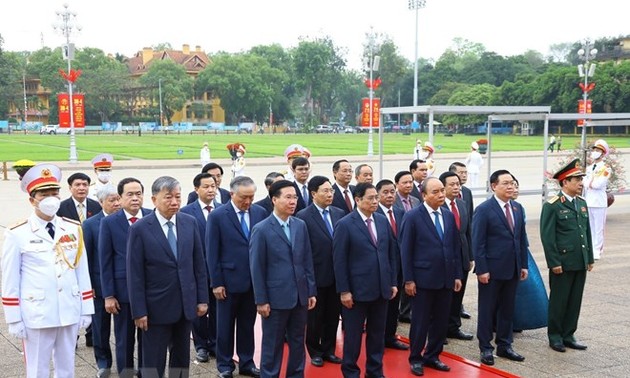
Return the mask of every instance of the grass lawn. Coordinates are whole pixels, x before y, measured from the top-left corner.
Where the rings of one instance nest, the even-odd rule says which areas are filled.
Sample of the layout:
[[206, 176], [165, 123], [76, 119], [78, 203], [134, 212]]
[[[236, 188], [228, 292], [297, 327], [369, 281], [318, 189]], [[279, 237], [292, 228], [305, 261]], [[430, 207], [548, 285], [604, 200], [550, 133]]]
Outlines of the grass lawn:
[[[240, 142], [246, 145], [248, 158], [282, 156], [286, 147], [294, 143], [302, 144], [310, 150], [314, 156], [355, 156], [367, 154], [368, 134], [336, 134], [216, 135], [202, 135], [150, 134], [146, 133], [141, 136], [133, 135], [76, 135], [76, 144], [80, 161], [91, 160], [96, 154], [105, 152], [113, 154], [116, 160], [135, 159], [198, 159], [201, 146], [206, 140], [209, 144], [212, 158], [218, 159], [230, 157], [226, 147], [228, 143]], [[68, 159], [70, 137], [66, 135], [12, 134], [0, 134], [0, 161], [12, 162], [21, 159], [29, 159], [37, 162], [48, 161], [64, 161]], [[492, 141], [494, 151], [538, 151], [543, 149], [543, 136], [528, 136], [494, 135]], [[424, 133], [405, 135], [387, 132], [383, 137], [384, 141], [384, 154], [412, 153], [416, 138], [426, 142], [428, 134]], [[433, 140], [436, 151], [441, 153], [458, 152], [463, 153], [468, 152], [470, 143], [485, 136], [457, 135], [449, 137], [438, 133]], [[629, 137], [620, 138], [606, 137], [608, 143], [619, 147], [629, 147]], [[563, 136], [563, 149], [571, 149], [580, 140], [579, 136]], [[373, 136], [374, 142], [374, 153], [378, 155], [379, 136], [376, 132]]]

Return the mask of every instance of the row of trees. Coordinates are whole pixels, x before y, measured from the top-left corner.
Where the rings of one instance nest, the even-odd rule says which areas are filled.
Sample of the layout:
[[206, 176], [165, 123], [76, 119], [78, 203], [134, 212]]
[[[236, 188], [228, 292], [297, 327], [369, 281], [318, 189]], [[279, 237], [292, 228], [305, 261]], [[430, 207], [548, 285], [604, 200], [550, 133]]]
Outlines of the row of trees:
[[[86, 120], [88, 124], [99, 124], [103, 121], [137, 122], [158, 119], [158, 81], [161, 85], [164, 116], [170, 120], [173, 114], [188, 104], [190, 113], [197, 115], [209, 112], [206, 104], [200, 101], [204, 93], [219, 97], [230, 124], [244, 118], [265, 123], [271, 107], [276, 123], [299, 121], [309, 125], [341, 120], [343, 113], [348, 124], [355, 124], [358, 117], [360, 99], [368, 94], [364, 82], [367, 72], [349, 69], [346, 64], [345, 50], [335, 45], [331, 38], [300, 39], [298, 46], [286, 49], [279, 45], [257, 46], [246, 52], [232, 54], [221, 52], [210, 56], [211, 63], [193, 79], [182, 67], [167, 59], [152, 65], [147, 73], [137, 80], [130, 78], [123, 55], [107, 56], [101, 49], [84, 48], [77, 51], [73, 66], [84, 73], [76, 83], [75, 91], [86, 93]], [[456, 38], [437, 61], [419, 60], [419, 104], [448, 105], [550, 105], [553, 112], [575, 112], [582, 92], [577, 85], [581, 80], [577, 72], [579, 42], [551, 46], [552, 55], [547, 57], [535, 51], [527, 51], [520, 55], [505, 57], [486, 50], [484, 45]], [[66, 91], [65, 83], [57, 71], [65, 66], [60, 49], [43, 48], [32, 52], [10, 52], [2, 50], [2, 39], [0, 35], [0, 119], [6, 119], [10, 102], [22, 108], [22, 78], [40, 78], [43, 86], [51, 90], [51, 121], [56, 120], [56, 93]], [[383, 81], [376, 93], [383, 107], [411, 105], [413, 100], [413, 63], [402, 56], [393, 41], [385, 35], [377, 35], [375, 39], [367, 36], [364, 48], [365, 55], [372, 51], [381, 57], [378, 74]], [[594, 80], [598, 86], [590, 94], [593, 104], [593, 112], [630, 112], [630, 61], [612, 62], [599, 63]], [[447, 124], [468, 124], [484, 121], [482, 116], [448, 115], [438, 120]], [[595, 46], [601, 51], [610, 51], [618, 44], [619, 38], [595, 40]], [[170, 50], [170, 44], [154, 46], [154, 50]], [[377, 42], [369, 47], [369, 40]]]

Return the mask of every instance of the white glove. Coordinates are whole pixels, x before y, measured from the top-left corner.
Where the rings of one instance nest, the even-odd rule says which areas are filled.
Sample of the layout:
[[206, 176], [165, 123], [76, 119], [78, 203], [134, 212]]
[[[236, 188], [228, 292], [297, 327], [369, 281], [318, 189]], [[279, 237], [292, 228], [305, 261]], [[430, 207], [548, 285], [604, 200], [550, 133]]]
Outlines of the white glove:
[[24, 323], [21, 321], [20, 321], [8, 324], [8, 333], [18, 339], [26, 339], [26, 333]]
[[82, 315], [79, 322], [80, 328], [82, 328], [87, 329], [90, 325], [92, 322], [92, 316], [90, 315]]

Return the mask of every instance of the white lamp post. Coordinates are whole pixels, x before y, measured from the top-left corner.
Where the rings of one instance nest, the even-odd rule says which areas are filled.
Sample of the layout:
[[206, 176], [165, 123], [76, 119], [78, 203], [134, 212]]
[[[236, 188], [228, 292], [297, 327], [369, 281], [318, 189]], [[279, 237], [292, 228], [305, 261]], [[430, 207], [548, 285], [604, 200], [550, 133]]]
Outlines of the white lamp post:
[[23, 91], [24, 111], [24, 133], [26, 133], [27, 132], [28, 114], [27, 93], [26, 88], [26, 67], [29, 62], [27, 57], [25, 64], [23, 72]]
[[[584, 78], [583, 97], [583, 109], [582, 113], [586, 115], [587, 111], [588, 93], [590, 89], [588, 87], [588, 78], [593, 76], [595, 72], [596, 64], [588, 62], [595, 57], [598, 51], [589, 40], [586, 40], [581, 49], [578, 50], [578, 57], [585, 62], [582, 64], [578, 64], [578, 70], [579, 76]], [[582, 124], [581, 143], [582, 148], [586, 148], [586, 120], [584, 119]]]
[[[408, 8], [411, 10], [415, 10], [415, 42], [414, 49], [415, 47], [414, 64], [414, 78], [413, 101], [413, 105], [416, 106], [418, 105], [418, 16], [419, 12], [418, 11], [426, 6], [426, 0], [408, 0]], [[414, 125], [417, 121], [417, 113], [413, 113], [413, 119]]]
[[369, 122], [368, 143], [368, 147], [367, 156], [372, 157], [374, 152], [373, 149], [373, 99], [374, 95], [373, 84], [373, 75], [374, 71], [378, 71], [379, 64], [380, 60], [380, 56], [375, 56], [374, 53], [375, 36], [372, 30], [369, 37], [369, 44], [370, 54], [368, 62], [368, 67], [365, 68], [369, 70], [369, 81], [370, 85], [368, 95], [369, 93]]

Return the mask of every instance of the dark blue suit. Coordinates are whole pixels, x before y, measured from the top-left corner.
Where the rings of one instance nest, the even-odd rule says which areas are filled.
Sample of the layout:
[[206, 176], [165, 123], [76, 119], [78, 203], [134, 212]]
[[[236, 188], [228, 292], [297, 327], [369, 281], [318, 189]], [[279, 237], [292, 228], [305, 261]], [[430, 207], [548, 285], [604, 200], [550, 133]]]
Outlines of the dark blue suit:
[[94, 352], [95, 358], [99, 369], [105, 368], [109, 369], [112, 365], [112, 354], [109, 340], [111, 331], [111, 315], [105, 311], [104, 300], [102, 293], [100, 275], [100, 267], [98, 251], [99, 228], [101, 221], [105, 216], [103, 210], [88, 219], [82, 224], [84, 245], [88, 261], [91, 282], [94, 293], [94, 302], [95, 312], [92, 317], [92, 332]]
[[[196, 350], [204, 349], [212, 355], [216, 355], [216, 301], [213, 295], [209, 295], [208, 312], [204, 315], [193, 320], [192, 328], [193, 340]], [[196, 201], [181, 208], [180, 211], [190, 215], [196, 219], [202, 241], [205, 237], [206, 226], [207, 222], [199, 201]], [[222, 204], [213, 201], [212, 206], [214, 211]], [[206, 253], [204, 247], [204, 259]]]
[[177, 257], [173, 254], [156, 213], [152, 213], [133, 224], [129, 229], [127, 264], [129, 296], [133, 320], [146, 316], [148, 320], [148, 329], [142, 333], [143, 364], [142, 371], [144, 377], [164, 376], [167, 348], [169, 352], [169, 377], [187, 377], [190, 360], [190, 342], [191, 322], [197, 315], [197, 304], [208, 304], [208, 281], [203, 254], [203, 246], [196, 221], [192, 216], [179, 212], [174, 216], [177, 239]]
[[[302, 190], [303, 184], [301, 184], [294, 180], [293, 184], [296, 191], [297, 197], [297, 203], [295, 211], [295, 214], [304, 209], [312, 203], [312, 199], [309, 192], [309, 195], [306, 201], [303, 195], [302, 194]], [[306, 183], [307, 190], [308, 192], [308, 183]]]
[[[416, 293], [412, 300], [412, 313], [410, 333], [410, 351], [409, 360], [410, 364], [436, 361], [442, 351], [447, 332], [448, 316], [450, 312], [451, 297], [456, 279], [461, 279], [460, 242], [458, 231], [453, 214], [449, 210], [441, 209], [441, 223], [443, 227], [443, 238], [440, 238], [433, 220], [434, 215], [428, 212], [426, 206], [423, 204], [405, 213], [400, 231], [399, 240], [401, 251], [403, 274], [403, 282], [415, 282]], [[422, 352], [428, 337], [428, 343], [423, 357]]]
[[[205, 235], [206, 258], [212, 288], [224, 287], [226, 292], [226, 299], [216, 301], [217, 346], [216, 351], [217, 368], [219, 372], [234, 371], [235, 367], [233, 359], [235, 326], [237, 327], [236, 351], [239, 358], [239, 370], [248, 370], [255, 367], [253, 359], [255, 345], [254, 340], [254, 326], [256, 318], [256, 309], [251, 281], [249, 262], [249, 240], [240, 226], [240, 219], [231, 201], [209, 214]], [[252, 205], [249, 210], [250, 230], [255, 225], [267, 217], [266, 210], [256, 205]]]
[[[64, 217], [78, 221], [80, 221], [76, 206], [71, 196], [70, 198], [61, 201], [59, 210], [57, 212], [58, 216]], [[86, 220], [91, 217], [102, 211], [101, 205], [96, 201], [90, 198], [86, 198], [85, 202], [86, 208]]]
[[[306, 346], [311, 358], [328, 356], [335, 353], [337, 331], [341, 307], [335, 284], [333, 262], [333, 238], [324, 222], [321, 211], [315, 204], [311, 204], [295, 215], [306, 223], [313, 257], [314, 275], [317, 288], [317, 300], [315, 308], [308, 312], [308, 318], [306, 336]], [[333, 206], [328, 206], [329, 217], [333, 229], [338, 221], [345, 215], [343, 211]]]
[[[228, 190], [221, 188], [217, 188], [218, 192], [218, 194], [217, 192], [219, 198], [215, 199], [218, 203], [219, 201], [221, 205], [229, 202], [231, 198], [230, 192]], [[195, 192], [197, 191], [193, 191], [189, 193], [187, 200], [187, 204], [189, 204], [193, 203], [198, 200], [198, 194]]]
[[[140, 331], [136, 329], [131, 313], [129, 301], [126, 263], [129, 222], [123, 209], [104, 218], [100, 223], [98, 246], [101, 285], [103, 293], [103, 298], [113, 297], [118, 301], [120, 308], [117, 315], [114, 315], [115, 349], [117, 370], [119, 375], [129, 375], [134, 373], [134, 350], [136, 334], [137, 332], [139, 361], [142, 362], [142, 354]], [[141, 209], [143, 216], [149, 214], [151, 210]]]
[[510, 200], [513, 216], [514, 232], [509, 227], [504, 210], [493, 196], [478, 206], [474, 211], [472, 226], [472, 248], [475, 259], [475, 274], [480, 275], [490, 272], [490, 279], [488, 284], [478, 284], [478, 324], [477, 335], [481, 352], [494, 350], [491, 344], [493, 325], [493, 320], [496, 314], [496, 340], [497, 348], [503, 350], [511, 346], [513, 340], [512, 335], [512, 329], [516, 289], [520, 279], [521, 269], [527, 269], [527, 248], [528, 242], [526, 233], [522, 206], [517, 202]]
[[261, 319], [263, 332], [261, 362], [261, 377], [270, 378], [279, 376], [283, 355], [283, 345], [286, 334], [289, 346], [289, 355], [286, 371], [286, 378], [303, 377], [305, 357], [304, 346], [304, 332], [307, 321], [308, 301], [310, 297], [315, 297], [317, 293], [313, 269], [313, 260], [306, 223], [295, 217], [288, 217], [291, 240], [288, 239], [276, 217], [272, 214], [252, 228], [250, 247], [250, 267], [256, 305], [269, 304], [271, 309], [269, 317]]
[[392, 295], [392, 288], [397, 286], [396, 267], [397, 262], [395, 241], [393, 237], [390, 225], [385, 217], [378, 213], [371, 214], [377, 231], [377, 245], [373, 244], [366, 224], [356, 209], [337, 223], [333, 239], [333, 256], [337, 293], [351, 292], [354, 304], [351, 310], [343, 306], [342, 311], [345, 329], [343, 351], [342, 371], [345, 377], [359, 377], [360, 371], [357, 362], [360, 353], [363, 330], [366, 323], [366, 375], [378, 377], [383, 376], [382, 361], [384, 350], [384, 334], [387, 312], [387, 304]]
[[267, 212], [267, 214], [271, 214], [273, 211], [273, 204], [270, 197], [268, 196], [266, 196], [266, 197], [256, 202], [255, 203], [255, 204], [264, 208]]
[[[332, 186], [335, 191], [333, 196], [333, 200], [332, 205], [343, 210], [345, 214], [349, 214], [352, 210], [348, 208], [347, 203], [346, 205], [344, 194], [342, 189], [335, 182]], [[355, 185], [348, 185], [348, 189], [349, 191], [348, 196], [353, 200], [354, 200], [353, 196]]]

